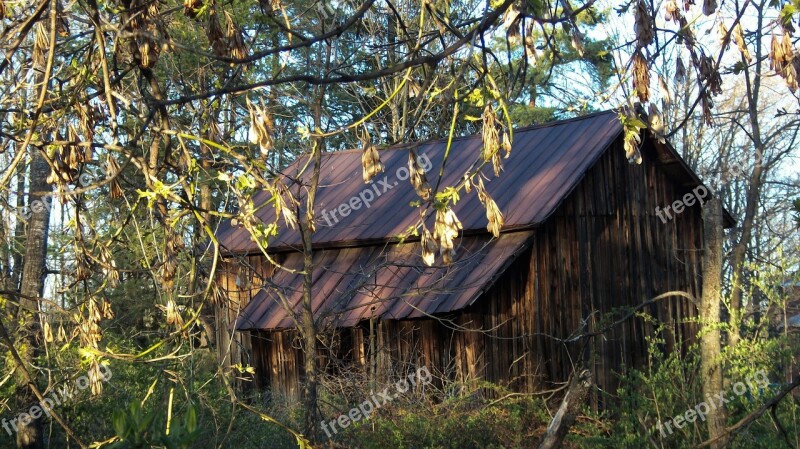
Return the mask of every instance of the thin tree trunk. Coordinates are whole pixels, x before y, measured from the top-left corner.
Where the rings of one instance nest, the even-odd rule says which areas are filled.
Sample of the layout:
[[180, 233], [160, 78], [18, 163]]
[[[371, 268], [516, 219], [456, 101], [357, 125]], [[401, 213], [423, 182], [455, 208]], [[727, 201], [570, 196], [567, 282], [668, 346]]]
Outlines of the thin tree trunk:
[[[752, 235], [762, 186], [764, 150], [764, 145], [761, 134], [758, 107], [762, 70], [762, 51], [760, 46], [756, 44], [754, 71], [752, 78], [749, 70], [744, 71], [745, 84], [747, 89], [748, 113], [751, 128], [749, 134], [756, 152], [755, 163], [746, 188], [745, 213], [738, 242], [734, 246], [731, 260], [732, 274], [732, 288], [730, 304], [730, 320], [731, 328], [729, 338], [729, 346], [736, 346], [741, 338], [740, 329], [742, 315], [744, 265], [747, 251]], [[761, 2], [755, 7], [758, 12], [757, 42], [761, 41], [763, 25], [763, 12], [766, 2]], [[755, 305], [751, 303], [749, 307], [753, 310]]]
[[[46, 182], [50, 169], [40, 150], [31, 146], [30, 191], [28, 204], [31, 211], [28, 227], [20, 291], [21, 295], [18, 320], [20, 324], [17, 343], [22, 360], [30, 367], [38, 353], [38, 346], [42, 338], [39, 323], [39, 299], [43, 294], [46, 271], [46, 260], [52, 187]], [[41, 417], [26, 424], [19, 423], [17, 437], [17, 446], [24, 449], [43, 448], [43, 431]], [[37, 402], [34, 392], [26, 387], [17, 390], [17, 403], [26, 410]], [[18, 385], [27, 384], [21, 366], [17, 371]], [[36, 372], [29, 369], [32, 376]]]
[[[305, 434], [311, 441], [315, 441], [315, 428], [317, 424], [317, 409], [318, 387], [319, 382], [317, 368], [318, 364], [317, 345], [318, 332], [312, 309], [313, 259], [313, 249], [312, 236], [315, 228], [314, 219], [314, 210], [315, 198], [319, 184], [320, 165], [325, 142], [323, 137], [313, 137], [312, 142], [313, 170], [307, 198], [305, 217], [300, 217], [300, 227], [303, 245], [304, 257], [304, 264], [302, 308], [300, 312], [300, 328], [303, 345], [305, 381], [303, 391], [303, 401], [305, 412]], [[324, 97], [324, 87], [320, 87], [316, 100], [312, 107], [315, 130], [316, 135], [322, 134], [321, 125], [322, 104]]]
[[[720, 329], [722, 258], [723, 233], [722, 228], [722, 208], [719, 199], [713, 198], [704, 205], [703, 214], [705, 249], [703, 259], [703, 275], [702, 294], [700, 310], [702, 326], [700, 339], [701, 357], [701, 371], [703, 390], [703, 397], [711, 398], [723, 391], [723, 381], [721, 361], [721, 334]], [[722, 404], [717, 408], [712, 408], [707, 415], [707, 424], [710, 438], [715, 438], [724, 433], [726, 425], [726, 410]], [[725, 444], [724, 437], [714, 444], [714, 448], [723, 448]]]

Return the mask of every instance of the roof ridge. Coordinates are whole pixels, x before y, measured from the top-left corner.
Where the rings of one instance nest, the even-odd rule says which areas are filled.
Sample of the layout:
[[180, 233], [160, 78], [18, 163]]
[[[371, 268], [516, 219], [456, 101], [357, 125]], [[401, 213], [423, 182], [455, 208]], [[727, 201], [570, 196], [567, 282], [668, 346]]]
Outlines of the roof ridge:
[[[555, 120], [543, 123], [530, 125], [518, 128], [513, 128], [515, 133], [531, 131], [555, 126], [559, 126], [577, 121], [593, 118], [606, 114], [615, 114], [618, 112], [613, 109], [608, 109], [565, 119]], [[440, 137], [427, 140], [395, 143], [384, 148], [378, 148], [378, 151], [394, 151], [406, 149], [410, 146], [414, 145], [418, 146], [437, 142], [446, 141], [449, 137]], [[346, 154], [364, 151], [360, 148], [349, 148], [342, 150], [336, 150], [324, 153], [323, 156], [331, 156], [339, 154]], [[471, 135], [453, 137], [453, 141], [458, 141], [480, 137], [480, 133], [470, 134]], [[296, 157], [299, 159], [311, 153], [302, 153]]]

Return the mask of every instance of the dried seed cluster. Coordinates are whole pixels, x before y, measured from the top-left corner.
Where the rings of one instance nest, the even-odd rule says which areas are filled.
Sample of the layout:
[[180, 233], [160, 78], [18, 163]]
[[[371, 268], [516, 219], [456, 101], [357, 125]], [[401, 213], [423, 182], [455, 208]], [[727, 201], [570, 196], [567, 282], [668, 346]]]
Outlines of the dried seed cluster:
[[800, 59], [792, 46], [790, 34], [786, 29], [780, 39], [774, 33], [771, 40], [771, 48], [769, 56], [770, 62], [770, 68], [783, 78], [792, 93], [796, 91], [798, 87], [798, 73], [800, 73]]
[[265, 106], [252, 103], [248, 98], [246, 102], [249, 114], [250, 124], [249, 136], [251, 144], [258, 144], [262, 154], [266, 154], [274, 148], [272, 135], [273, 131], [273, 121]]
[[410, 174], [409, 179], [416, 192], [422, 199], [427, 200], [430, 198], [432, 188], [428, 182], [425, 174], [425, 170], [419, 164], [416, 151], [412, 149], [409, 153], [408, 165]]

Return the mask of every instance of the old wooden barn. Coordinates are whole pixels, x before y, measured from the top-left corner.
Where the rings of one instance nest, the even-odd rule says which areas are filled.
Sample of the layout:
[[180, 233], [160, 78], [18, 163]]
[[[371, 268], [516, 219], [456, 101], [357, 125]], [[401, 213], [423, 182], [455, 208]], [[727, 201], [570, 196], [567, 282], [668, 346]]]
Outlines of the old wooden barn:
[[[611, 111], [515, 130], [512, 151], [499, 178], [486, 166], [486, 187], [506, 218], [499, 239], [486, 232], [487, 216], [474, 191], [463, 196], [454, 209], [464, 227], [454, 264], [426, 267], [421, 260], [419, 242], [412, 238], [399, 243], [397, 237], [418, 219], [418, 210], [408, 204], [419, 199], [403, 173], [410, 147], [430, 163], [429, 179], [436, 184], [447, 141], [433, 141], [381, 150], [385, 171], [370, 184], [362, 183], [361, 151], [324, 153], [317, 201], [318, 219], [314, 238], [313, 309], [318, 322], [329, 331], [319, 343], [323, 370], [358, 369], [392, 380], [419, 365], [455, 381], [487, 380], [521, 391], [539, 390], [566, 379], [578, 362], [592, 371], [597, 386], [611, 392], [622, 366], [642, 366], [646, 360], [646, 336], [654, 333], [654, 324], [634, 317], [610, 329], [602, 338], [585, 339], [578, 336], [599, 329], [608, 312], [634, 306], [666, 291], [686, 291], [698, 298], [701, 286], [702, 228], [700, 199], [682, 211], [656, 212], [689, 194], [708, 195], [701, 182], [669, 144], [645, 137], [641, 150], [644, 162], [637, 165], [626, 161], [617, 113]], [[303, 376], [302, 361], [291, 314], [276, 301], [276, 289], [294, 305], [299, 304], [302, 291], [301, 275], [272, 267], [245, 230], [224, 222], [217, 236], [225, 254], [218, 284], [224, 293], [217, 312], [218, 346], [225, 363], [255, 366], [255, 385], [278, 394], [297, 396]], [[695, 306], [686, 298], [674, 297], [653, 303], [642, 309], [668, 326], [666, 350], [679, 350], [696, 336], [697, 325], [686, 320], [696, 315]], [[454, 185], [480, 155], [481, 136], [454, 139], [440, 186]], [[299, 232], [283, 227], [268, 248], [271, 259], [291, 270], [302, 270]], [[287, 183], [295, 187], [306, 181], [295, 176], [305, 159], [286, 169]], [[272, 206], [259, 211], [265, 222], [275, 221]], [[257, 205], [269, 199], [266, 193], [255, 198]]]

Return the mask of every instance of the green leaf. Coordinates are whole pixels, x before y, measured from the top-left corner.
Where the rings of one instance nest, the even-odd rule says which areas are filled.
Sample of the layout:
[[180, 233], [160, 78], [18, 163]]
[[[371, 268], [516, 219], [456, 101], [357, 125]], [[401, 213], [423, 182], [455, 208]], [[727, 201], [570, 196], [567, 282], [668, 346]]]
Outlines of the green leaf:
[[124, 411], [119, 409], [115, 409], [112, 414], [112, 424], [116, 435], [122, 439], [126, 439], [128, 427], [126, 415]]
[[188, 432], [193, 433], [197, 428], [197, 424], [198, 420], [197, 415], [197, 411], [194, 405], [190, 404], [187, 409], [186, 413], [184, 417], [184, 425]]
[[797, 8], [791, 4], [787, 4], [780, 10], [779, 16], [781, 23], [785, 26], [790, 24], [792, 20], [794, 14], [798, 12]]

